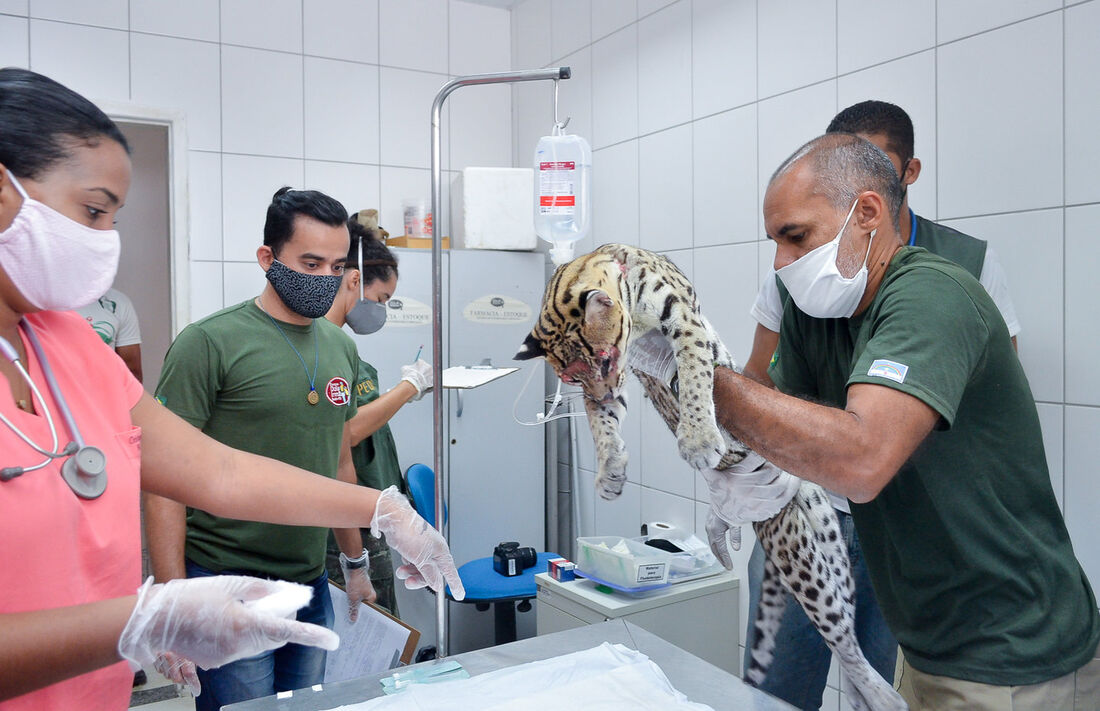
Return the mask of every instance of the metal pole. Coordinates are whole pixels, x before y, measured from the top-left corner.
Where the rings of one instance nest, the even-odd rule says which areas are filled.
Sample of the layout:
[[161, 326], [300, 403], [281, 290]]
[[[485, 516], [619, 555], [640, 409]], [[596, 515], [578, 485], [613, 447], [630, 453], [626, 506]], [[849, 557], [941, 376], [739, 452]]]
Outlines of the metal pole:
[[[432, 344], [433, 364], [433, 408], [435, 496], [435, 515], [436, 527], [445, 538], [444, 518], [443, 417], [442, 366], [443, 361], [442, 342], [442, 278], [440, 225], [441, 215], [440, 116], [443, 103], [452, 92], [464, 86], [544, 80], [570, 79], [571, 75], [570, 67], [470, 75], [457, 77], [444, 85], [437, 94], [432, 104], [431, 115], [431, 199], [432, 218], [433, 338]], [[437, 654], [442, 657], [447, 655], [446, 624], [446, 594], [440, 593], [436, 597]]]

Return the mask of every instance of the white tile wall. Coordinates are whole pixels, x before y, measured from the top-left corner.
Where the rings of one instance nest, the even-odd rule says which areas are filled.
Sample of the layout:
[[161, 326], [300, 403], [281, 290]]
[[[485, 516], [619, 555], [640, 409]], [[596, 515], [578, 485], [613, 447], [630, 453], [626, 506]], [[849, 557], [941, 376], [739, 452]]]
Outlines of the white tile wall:
[[[837, 7], [837, 69], [842, 74], [907, 55], [934, 46], [936, 37], [936, 0], [893, 0], [886, 2], [871, 0], [839, 0]], [[904, 25], [905, 32], [883, 32], [882, 28]]]
[[642, 19], [638, 24], [639, 132], [643, 135], [690, 121], [692, 117], [691, 38], [691, 3], [679, 2]]
[[384, 66], [409, 68], [432, 72], [447, 73], [449, 60], [448, 43], [448, 0], [380, 0], [378, 30], [376, 36], [380, 49], [380, 63]]
[[1057, 0], [1015, 0], [1011, 2], [1004, 2], [996, 0], [971, 0], [967, 2], [937, 2], [937, 33], [939, 42], [946, 42], [1032, 17], [1059, 8], [1062, 4]]
[[[775, 247], [763, 237], [759, 209], [770, 173], [799, 145], [823, 132], [837, 110], [867, 99], [890, 100], [908, 111], [915, 124], [915, 152], [924, 169], [909, 193], [915, 211], [990, 240], [1001, 257], [1021, 323], [1020, 354], [1038, 402], [1053, 489], [1066, 505], [1076, 546], [1095, 576], [1100, 576], [1100, 557], [1094, 544], [1100, 528], [1089, 516], [1100, 496], [1092, 471], [1100, 406], [1100, 378], [1092, 365], [1100, 359], [1099, 250], [1091, 236], [1100, 220], [1100, 141], [1094, 128], [1100, 119], [1095, 53], [1100, 24], [1100, 0], [1061, 5], [1055, 0], [978, 0], [966, 3], [913, 0], [766, 3], [749, 0], [598, 0], [570, 3], [525, 0], [513, 9], [513, 57], [552, 61], [545, 29], [562, 8], [574, 14], [556, 20], [556, 47], [570, 46], [570, 60], [590, 48], [591, 93], [593, 162], [593, 238], [578, 244], [578, 252], [629, 235], [689, 266], [705, 310], [738, 360], [749, 352], [754, 325], [747, 312], [760, 280], [768, 275]], [[707, 509], [705, 483], [696, 476], [692, 496], [678, 475], [674, 440], [646, 403], [635, 400], [630, 415], [639, 425], [641, 456], [633, 447], [627, 491], [634, 501], [595, 502], [594, 517], [598, 533], [632, 533], [647, 514], [674, 516], [692, 499], [696, 530], [702, 532]], [[527, 164], [547, 102], [545, 93], [526, 87], [513, 93], [516, 166]], [[823, 709], [851, 708], [838, 672], [831, 671]], [[753, 537], [746, 527], [746, 544], [735, 568], [743, 574]], [[582, 445], [580, 460], [587, 470], [594, 466], [590, 441]], [[691, 83], [690, 99], [684, 99], [683, 82]], [[590, 32], [590, 47], [578, 44]], [[690, 6], [690, 29], [683, 20]]]
[[640, 138], [639, 145], [640, 246], [655, 251], [661, 251], [688, 248], [692, 247], [692, 125], [684, 125]]
[[611, 242], [636, 245], [640, 244], [639, 165], [639, 140], [633, 140], [594, 152], [593, 157], [593, 175], [592, 198], [593, 207], [592, 230], [593, 246]]
[[235, 305], [255, 297], [260, 294], [266, 285], [265, 274], [263, 270], [255, 260], [248, 262], [225, 262], [221, 265], [223, 270], [223, 283], [224, 301], [226, 307]]
[[757, 240], [757, 136], [756, 105], [750, 105], [697, 120], [693, 125], [693, 227], [695, 247], [742, 242], [751, 242]]
[[592, 39], [591, 28], [591, 0], [554, 0], [548, 4], [552, 7], [549, 27], [551, 42], [551, 58], [555, 61], [591, 43]]
[[135, 103], [175, 109], [183, 112], [186, 118], [189, 148], [216, 152], [221, 149], [221, 133], [220, 110], [221, 95], [219, 46], [213, 43], [156, 35], [133, 33], [130, 41], [131, 97]]
[[304, 156], [311, 159], [377, 164], [380, 159], [379, 136], [380, 112], [379, 68], [374, 65], [310, 57], [304, 58]]
[[1100, 136], [1094, 128], [1100, 124], [1100, 72], [1096, 72], [1097, 40], [1100, 35], [1100, 2], [1089, 2], [1065, 10], [1065, 118], [1066, 204], [1100, 201], [1100, 172], [1094, 168], [1100, 163]]
[[[1059, 205], [1063, 202], [1062, 119], [1062, 17], [1056, 12], [941, 47], [938, 51], [939, 218], [947, 218]], [[974, 56], [982, 57], [981, 81], [974, 81]]]
[[302, 55], [224, 45], [222, 51], [222, 144], [224, 152], [301, 158], [303, 154], [303, 59]]
[[378, 166], [339, 162], [331, 162], [307, 160], [304, 165], [304, 187], [321, 191], [340, 201], [350, 213], [369, 208], [377, 209], [380, 203], [380, 170]]
[[1022, 331], [1018, 336], [1019, 355], [1028, 376], [1035, 399], [1046, 402], [1063, 402], [1063, 355], [1064, 349], [1062, 307], [1063, 297], [1061, 286], [1065, 280], [1063, 269], [1063, 210], [1054, 209], [943, 222], [963, 232], [986, 240], [994, 247], [1007, 276], [1010, 288], [1027, 285], [1027, 299], [1014, 298], [1013, 302]]
[[[383, 164], [409, 167], [430, 168], [431, 108], [435, 95], [447, 80], [447, 76], [382, 66], [381, 71], [380, 104], [381, 108], [381, 159]], [[440, 121], [441, 139], [446, 145], [449, 108], [444, 108]], [[443, 151], [442, 160], [447, 160]]]
[[505, 37], [510, 35], [510, 14], [493, 8], [467, 2], [450, 2], [449, 40], [449, 73], [457, 75], [508, 71], [511, 67], [511, 50], [509, 44], [482, 41], [487, 37]]
[[35, 0], [30, 9], [30, 17], [125, 30], [129, 26], [128, 12], [128, 0], [101, 0], [92, 4], [81, 0]]
[[302, 0], [222, 0], [220, 5], [221, 25], [221, 41], [227, 44], [296, 53], [302, 53]]
[[6, 14], [27, 16], [29, 11], [29, 0], [0, 0], [0, 13]]
[[379, 62], [379, 38], [377, 28], [379, 15], [378, 0], [303, 0], [303, 46], [304, 54], [356, 62], [375, 63]]
[[[560, 66], [569, 66], [572, 72], [570, 80], [558, 82], [558, 121], [564, 121], [568, 118], [569, 122], [565, 129], [567, 133], [574, 134], [590, 139], [592, 132], [592, 51], [590, 47], [586, 47], [560, 60]], [[539, 136], [549, 134], [554, 121], [552, 106], [549, 111], [538, 115]], [[523, 153], [532, 152], [536, 144], [532, 143]], [[549, 90], [545, 84], [538, 88], [543, 91]], [[549, 88], [552, 96], [552, 84]]]
[[220, 27], [219, 0], [190, 0], [186, 3], [175, 0], [143, 0], [130, 4], [130, 29], [135, 32], [144, 32], [214, 42], [219, 41]]
[[756, 4], [723, 0], [696, 0], [693, 4], [692, 49], [692, 79], [694, 116], [699, 117], [746, 104], [757, 99]]
[[635, 21], [638, 17], [638, 5], [637, 0], [599, 0], [592, 4], [591, 31], [593, 40], [597, 40]]
[[758, 93], [761, 98], [775, 95], [818, 82], [836, 75], [837, 56], [836, 7], [834, 3], [825, 3], [814, 0], [796, 0], [785, 3], [758, 3], [757, 9], [758, 73]]
[[[921, 160], [922, 170], [918, 180], [909, 187], [909, 205], [917, 213], [929, 219], [937, 219], [937, 165], [936, 156], [937, 134], [936, 107], [936, 58], [935, 49], [922, 52], [839, 77], [837, 81], [837, 106], [839, 110], [865, 100], [871, 97], [903, 107], [914, 124], [914, 156]], [[823, 133], [828, 123], [820, 127], [819, 131]]]
[[[223, 259], [222, 222], [222, 157], [220, 153], [195, 151], [188, 151], [188, 187], [191, 206], [189, 227], [190, 231], [190, 257], [194, 260], [219, 261]], [[193, 271], [192, 280], [196, 277]]]
[[302, 187], [304, 181], [303, 160], [263, 156], [224, 154], [222, 158], [222, 182], [224, 194], [222, 210], [223, 240], [223, 259], [227, 261], [254, 262], [256, 250], [262, 244], [266, 210], [275, 192], [283, 186]]
[[592, 61], [593, 121], [591, 142], [592, 148], [599, 148], [638, 136], [638, 26], [634, 24], [594, 43], [592, 47]]
[[39, 20], [30, 20], [30, 69], [46, 75], [93, 100], [126, 100], [129, 95], [129, 78], [127, 69], [129, 65], [128, 35], [125, 31]]
[[25, 18], [4, 15], [0, 15], [0, 36], [4, 40], [0, 45], [0, 67], [13, 66], [25, 68], [29, 67], [29, 21]]
[[1100, 373], [1095, 365], [1100, 359], [1100, 300], [1096, 295], [1096, 276], [1100, 271], [1100, 245], [1095, 237], [1096, 225], [1100, 223], [1100, 204], [1091, 206], [1067, 208], [1065, 212], [1065, 236], [1066, 268], [1064, 289], [1066, 346], [1066, 403], [1100, 406]]
[[505, 85], [490, 86], [472, 86], [454, 94], [450, 100], [450, 134], [454, 139], [449, 142], [450, 150], [449, 168], [458, 171], [467, 166], [501, 167], [511, 167], [513, 158], [511, 142], [501, 142], [500, 137], [508, 133], [512, 122], [512, 89]]
[[1095, 588], [1100, 580], [1100, 548], [1096, 544], [1096, 503], [1100, 498], [1100, 478], [1095, 475], [1097, 433], [1100, 429], [1100, 408], [1067, 406], [1065, 410], [1065, 464], [1064, 513], [1076, 555], [1083, 565], [1086, 574]]
[[190, 270], [190, 297], [191, 317], [192, 323], [223, 308], [223, 287], [222, 262], [191, 261], [189, 266]]

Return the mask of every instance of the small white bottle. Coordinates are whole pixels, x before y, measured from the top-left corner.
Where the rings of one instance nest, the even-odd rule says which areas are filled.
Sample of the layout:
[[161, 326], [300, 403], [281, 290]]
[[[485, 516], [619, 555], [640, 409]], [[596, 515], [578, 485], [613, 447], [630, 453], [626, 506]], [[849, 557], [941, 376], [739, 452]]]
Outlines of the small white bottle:
[[534, 161], [535, 179], [534, 222], [535, 230], [539, 237], [551, 243], [550, 256], [555, 265], [565, 264], [573, 259], [574, 243], [587, 235], [590, 225], [591, 150], [587, 142], [579, 136], [563, 134], [560, 126], [555, 125], [553, 135], [541, 137], [535, 150]]

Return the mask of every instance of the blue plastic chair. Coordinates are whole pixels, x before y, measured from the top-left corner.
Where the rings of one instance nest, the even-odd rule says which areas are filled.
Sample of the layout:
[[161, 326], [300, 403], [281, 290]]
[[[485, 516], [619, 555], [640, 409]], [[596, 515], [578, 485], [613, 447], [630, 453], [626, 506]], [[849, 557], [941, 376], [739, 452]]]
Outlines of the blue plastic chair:
[[[534, 577], [536, 573], [545, 571], [549, 560], [559, 556], [550, 552], [538, 552], [536, 564], [516, 576], [504, 576], [494, 571], [492, 556], [472, 560], [458, 567], [458, 573], [465, 589], [466, 596], [461, 602], [474, 604], [479, 611], [487, 611], [492, 604], [494, 611], [494, 635], [495, 645], [516, 641], [516, 602], [521, 613], [531, 610], [530, 600], [536, 597], [537, 589]], [[405, 475], [407, 487], [413, 498], [415, 510], [434, 527], [434, 502], [435, 480], [433, 469], [423, 464], [414, 464], [408, 468]], [[447, 509], [444, 503], [444, 518], [447, 519]], [[447, 594], [453, 600], [448, 587]]]

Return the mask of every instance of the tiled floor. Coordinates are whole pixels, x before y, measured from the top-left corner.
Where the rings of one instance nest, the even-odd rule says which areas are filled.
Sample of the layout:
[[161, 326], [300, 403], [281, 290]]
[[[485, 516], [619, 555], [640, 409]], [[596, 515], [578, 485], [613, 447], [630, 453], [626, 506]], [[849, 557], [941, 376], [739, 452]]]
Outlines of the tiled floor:
[[130, 709], [136, 709], [142, 711], [195, 711], [195, 701], [188, 691], [179, 689], [172, 683], [152, 669], [146, 671], [148, 679], [147, 683], [134, 689]]

